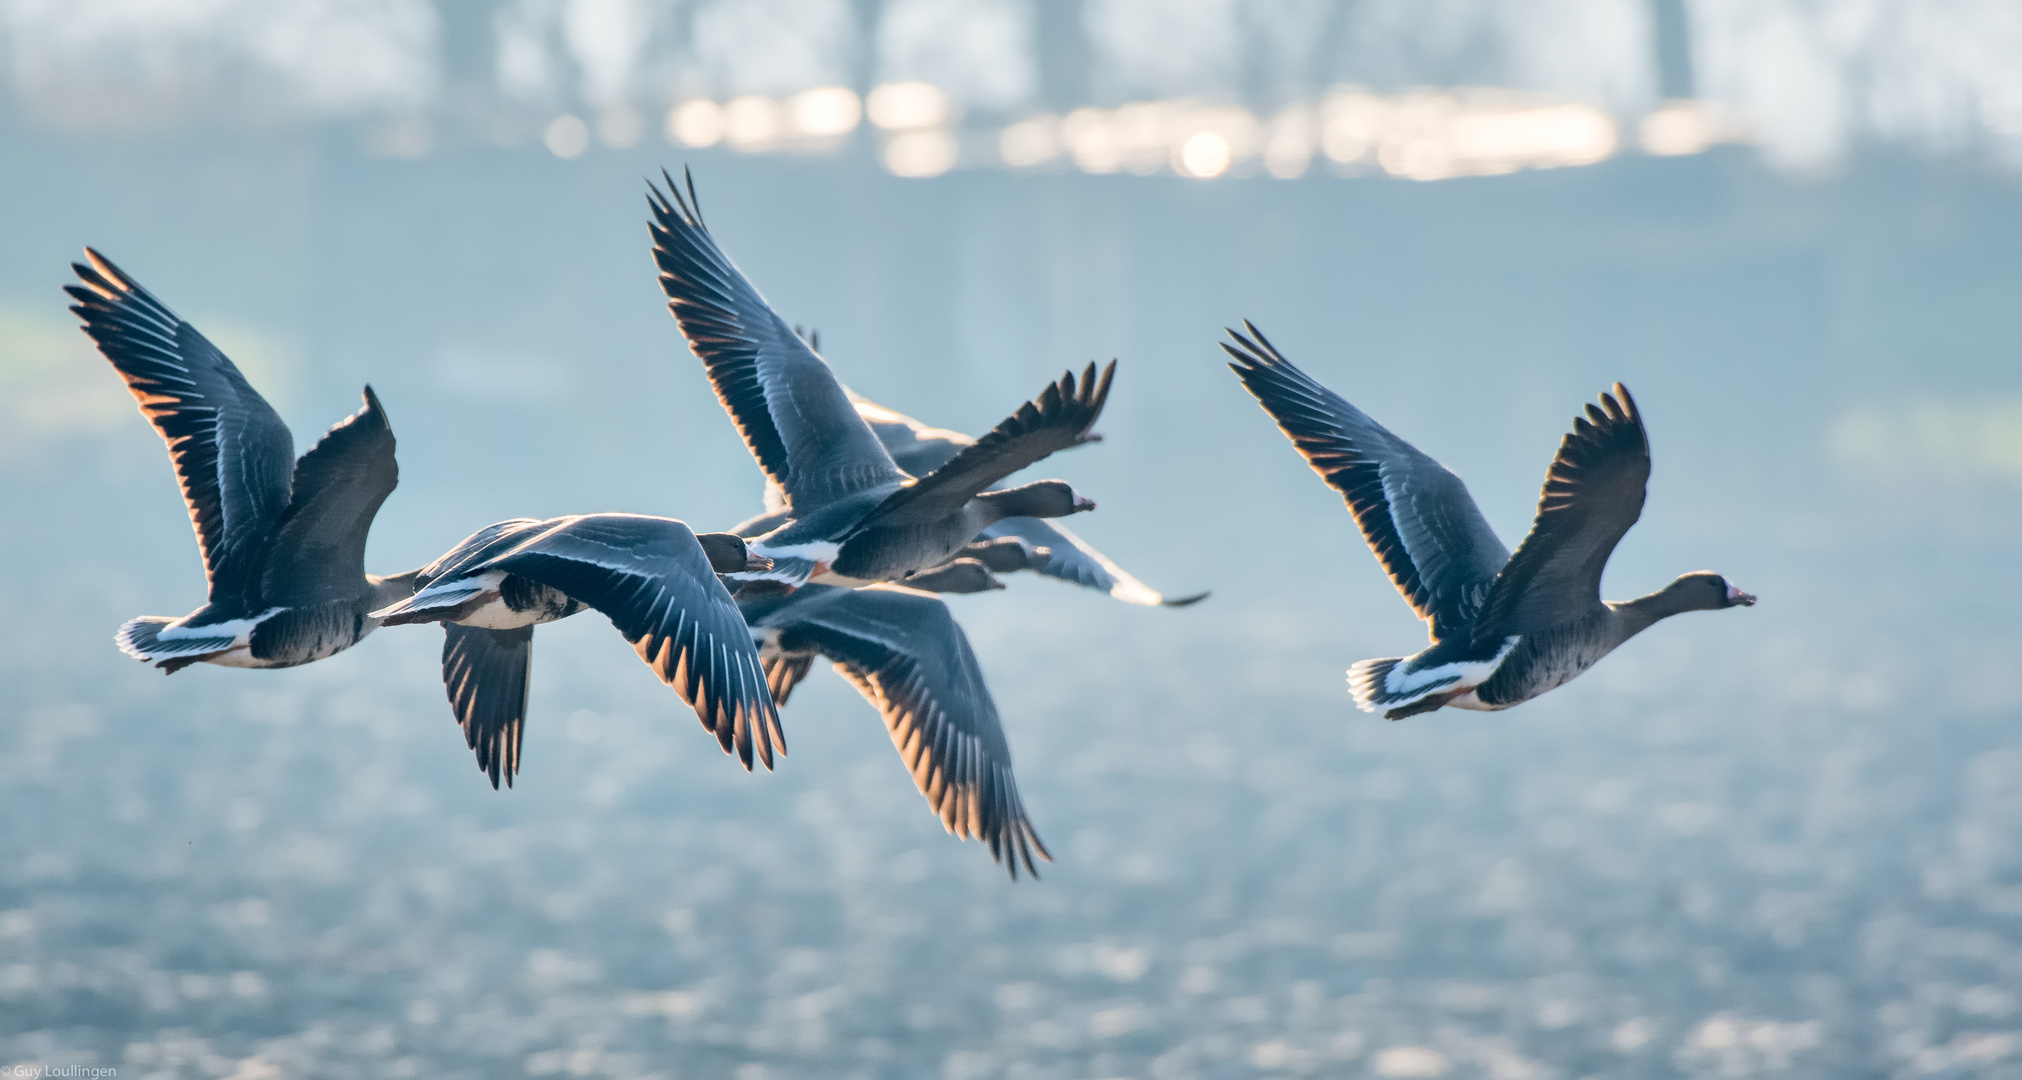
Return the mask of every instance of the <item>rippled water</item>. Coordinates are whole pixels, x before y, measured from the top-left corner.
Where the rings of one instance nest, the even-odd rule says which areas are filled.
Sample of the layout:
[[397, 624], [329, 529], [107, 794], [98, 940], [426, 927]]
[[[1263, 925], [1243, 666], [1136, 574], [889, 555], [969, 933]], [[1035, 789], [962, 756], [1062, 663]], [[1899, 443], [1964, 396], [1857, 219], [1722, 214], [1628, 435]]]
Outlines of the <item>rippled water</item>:
[[[232, 351], [307, 442], [375, 384], [400, 435], [404, 481], [383, 512], [369, 562], [384, 573], [424, 562], [473, 528], [503, 516], [627, 509], [724, 527], [756, 508], [759, 478], [661, 307], [646, 253], [641, 175], [673, 160], [644, 152], [566, 163], [489, 152], [370, 164], [307, 136], [110, 144], [12, 132], [0, 189], [8, 248], [0, 267], [0, 495], [0, 602], [0, 1064], [116, 1066], [122, 1076], [984, 1077], [2022, 1075], [2022, 754], [2017, 539], [2022, 533], [2022, 194], [2011, 179], [1875, 156], [1830, 179], [1779, 179], [1739, 152], [1435, 185], [1315, 177], [1291, 183], [968, 174], [909, 184], [857, 156], [817, 163], [694, 155], [705, 210], [720, 239], [788, 318], [819, 327], [829, 359], [858, 391], [934, 423], [980, 432], [1069, 364], [1121, 358], [1103, 443], [1047, 464], [1103, 504], [1080, 531], [1157, 588], [1216, 592], [1187, 611], [1138, 610], [1041, 580], [954, 604], [999, 697], [1029, 810], [1057, 858], [1040, 882], [1010, 883], [981, 850], [942, 836], [867, 705], [819, 672], [784, 713], [792, 752], [775, 775], [742, 773], [597, 616], [542, 629], [520, 787], [494, 794], [471, 765], [440, 694], [434, 631], [391, 629], [332, 661], [282, 673], [195, 668], [167, 680], [112, 649], [121, 619], [196, 606], [199, 564], [159, 444], [60, 306], [66, 261], [94, 243]], [[1620, 378], [1643, 404], [1656, 454], [1649, 509], [1610, 567], [1614, 597], [1708, 566], [1764, 597], [1756, 609], [1684, 616], [1635, 641], [1575, 684], [1512, 712], [1377, 721], [1350, 708], [1342, 669], [1422, 640], [1340, 507], [1221, 366], [1214, 338], [1249, 316], [1299, 363], [1461, 473], [1508, 542], [1526, 529], [1545, 461], [1579, 403]]]

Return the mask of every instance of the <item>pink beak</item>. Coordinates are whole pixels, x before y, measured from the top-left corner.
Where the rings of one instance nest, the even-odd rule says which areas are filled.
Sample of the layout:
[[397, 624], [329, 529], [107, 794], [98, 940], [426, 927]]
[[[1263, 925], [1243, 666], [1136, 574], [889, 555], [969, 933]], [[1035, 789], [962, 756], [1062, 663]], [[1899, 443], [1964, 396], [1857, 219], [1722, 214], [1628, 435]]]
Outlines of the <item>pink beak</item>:
[[1726, 599], [1729, 605], [1751, 606], [1756, 603], [1757, 599], [1755, 595], [1749, 594], [1737, 588], [1730, 583], [1727, 587]]
[[1076, 493], [1073, 504], [1073, 509], [1077, 511], [1091, 511], [1097, 508], [1094, 501]]

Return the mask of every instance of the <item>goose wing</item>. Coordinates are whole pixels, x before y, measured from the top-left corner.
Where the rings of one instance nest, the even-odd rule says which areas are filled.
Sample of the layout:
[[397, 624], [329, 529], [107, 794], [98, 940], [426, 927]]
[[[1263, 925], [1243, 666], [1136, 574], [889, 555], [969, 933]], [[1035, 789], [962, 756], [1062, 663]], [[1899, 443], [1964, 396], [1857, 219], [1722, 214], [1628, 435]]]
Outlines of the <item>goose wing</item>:
[[1085, 442], [1107, 399], [1115, 368], [1114, 360], [1098, 374], [1095, 364], [1089, 364], [1078, 381], [1071, 370], [987, 434], [961, 449], [932, 472], [892, 494], [866, 517], [861, 524], [899, 525], [940, 520], [1004, 478], [1056, 452]]
[[691, 180], [686, 198], [669, 177], [667, 194], [651, 186], [652, 232], [661, 287], [692, 351], [704, 364], [714, 389], [767, 477], [778, 485], [801, 516], [818, 506], [868, 489], [900, 483], [905, 477], [854, 408], [826, 363], [784, 322], [716, 244], [699, 215]]
[[447, 623], [442, 662], [445, 689], [468, 746], [475, 753], [479, 769], [487, 774], [496, 790], [503, 775], [506, 786], [511, 787], [519, 767], [529, 688], [533, 626], [501, 630]]
[[1294, 366], [1250, 323], [1248, 336], [1230, 330], [1234, 343], [1221, 346], [1235, 360], [1230, 366], [1316, 472], [1343, 495], [1364, 537], [1402, 595], [1438, 640], [1463, 629], [1478, 611], [1488, 587], [1509, 557], [1459, 478]]
[[1108, 594], [1124, 602], [1148, 606], [1187, 606], [1207, 597], [1207, 591], [1176, 598], [1169, 598], [1138, 580], [1066, 527], [1044, 519], [1015, 517], [1005, 519], [985, 529], [981, 535], [985, 539], [1015, 536], [1048, 550], [1031, 568], [1034, 572]]
[[762, 665], [740, 612], [717, 578], [688, 525], [675, 519], [622, 514], [598, 514], [563, 518], [486, 564], [549, 586], [604, 613], [635, 648], [643, 660], [695, 710], [705, 726], [749, 768], [755, 754], [770, 769], [775, 748], [784, 753], [784, 742]]
[[915, 477], [925, 476], [945, 464], [964, 448], [976, 442], [966, 434], [947, 429], [935, 428], [864, 398], [845, 387], [845, 391], [856, 410], [901, 469]]
[[72, 264], [82, 284], [64, 286], [84, 329], [124, 379], [142, 411], [167, 444], [205, 562], [211, 605], [248, 613], [261, 607], [260, 576], [274, 531], [289, 502], [293, 456], [292, 436], [282, 420], [221, 351], [102, 255], [87, 248], [88, 264]]
[[335, 426], [296, 462], [290, 504], [281, 518], [263, 578], [262, 596], [273, 605], [305, 605], [355, 597], [364, 582], [364, 552], [373, 519], [398, 482], [395, 440], [379, 400], [369, 386], [364, 389], [364, 408]]
[[[857, 590], [811, 585], [762, 609], [749, 607], [755, 625], [779, 630], [778, 647], [789, 656], [819, 651], [882, 713], [891, 737], [916, 784], [951, 834], [981, 841], [1015, 878], [1020, 865], [1036, 875], [1034, 857], [1051, 858], [1026, 815], [1013, 775], [1011, 755], [995, 706], [966, 637], [944, 603], [927, 594], [882, 584]], [[805, 668], [781, 671], [788, 690]]]
[[1534, 526], [1493, 583], [1476, 637], [1524, 634], [1560, 625], [1601, 609], [1600, 587], [1603, 570], [1616, 545], [1639, 518], [1645, 501], [1650, 462], [1647, 436], [1636, 404], [1620, 383], [1574, 420], [1573, 431], [1565, 436], [1548, 470]]
[[793, 690], [809, 674], [816, 653], [799, 654], [768, 656], [763, 660], [768, 681], [775, 703], [780, 706], [785, 706]]

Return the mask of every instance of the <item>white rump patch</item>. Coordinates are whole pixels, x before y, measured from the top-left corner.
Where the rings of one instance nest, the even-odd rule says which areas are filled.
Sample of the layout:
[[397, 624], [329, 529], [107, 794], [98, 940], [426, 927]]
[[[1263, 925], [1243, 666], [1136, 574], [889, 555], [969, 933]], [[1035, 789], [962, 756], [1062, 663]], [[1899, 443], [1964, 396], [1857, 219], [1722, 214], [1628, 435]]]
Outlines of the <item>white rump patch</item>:
[[796, 588], [807, 583], [817, 566], [816, 561], [796, 556], [764, 552], [753, 545], [752, 550], [772, 559], [773, 567], [762, 571], [742, 571], [720, 575], [727, 580], [737, 582], [764, 581], [777, 581]]
[[749, 544], [750, 549], [765, 557], [773, 559], [797, 559], [815, 563], [832, 562], [839, 554], [840, 544], [833, 541], [816, 541], [792, 545], [774, 545], [755, 540]]
[[179, 620], [163, 628], [157, 636], [157, 640], [165, 645], [180, 639], [192, 639], [208, 641], [218, 639], [229, 639], [236, 645], [248, 644], [252, 630], [260, 623], [284, 610], [280, 607], [273, 607], [256, 616], [192, 627]]
[[1411, 663], [1417, 658], [1366, 660], [1352, 665], [1347, 674], [1358, 708], [1371, 712], [1409, 706], [1433, 693], [1457, 689], [1469, 692], [1492, 676], [1519, 642], [1520, 636], [1508, 637], [1493, 657], [1484, 660], [1451, 662], [1423, 668], [1414, 668]]
[[493, 570], [476, 575], [430, 585], [407, 599], [369, 613], [368, 617], [381, 620], [397, 615], [456, 607], [486, 592], [497, 592], [505, 576], [505, 571]]

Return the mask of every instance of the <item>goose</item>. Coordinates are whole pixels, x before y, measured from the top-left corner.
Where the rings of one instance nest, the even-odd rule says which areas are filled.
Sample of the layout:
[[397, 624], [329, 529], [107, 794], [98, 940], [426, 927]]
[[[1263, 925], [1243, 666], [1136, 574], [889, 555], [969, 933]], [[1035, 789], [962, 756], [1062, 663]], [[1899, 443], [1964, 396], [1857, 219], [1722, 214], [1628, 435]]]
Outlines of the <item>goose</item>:
[[496, 789], [502, 776], [509, 787], [520, 766], [534, 627], [592, 608], [606, 614], [654, 672], [696, 711], [703, 725], [750, 770], [755, 753], [768, 769], [785, 746], [761, 662], [737, 607], [716, 575], [764, 567], [767, 562], [731, 533], [694, 533], [682, 520], [604, 512], [547, 519], [511, 519], [485, 527], [416, 573], [413, 595], [371, 614], [385, 625], [444, 622], [443, 671], [449, 699], [481, 768]]
[[786, 523], [752, 541], [753, 549], [774, 561], [772, 571], [732, 576], [741, 583], [765, 578], [792, 587], [811, 581], [851, 587], [896, 580], [945, 562], [987, 528], [1009, 518], [1052, 518], [1092, 510], [1096, 505], [1062, 480], [1044, 480], [994, 491], [997, 481], [1085, 438], [1105, 404], [1115, 369], [1114, 360], [1099, 374], [1091, 362], [1078, 380], [1070, 371], [984, 437], [917, 480], [900, 469], [854, 408], [826, 363], [781, 319], [717, 245], [700, 217], [691, 175], [686, 197], [663, 172], [669, 192], [649, 184], [654, 254], [671, 312], [761, 469], [786, 497]]
[[1034, 856], [1050, 862], [1052, 858], [1029, 820], [1015, 782], [1010, 751], [994, 702], [964, 633], [943, 602], [925, 593], [892, 584], [853, 589], [810, 584], [790, 594], [775, 593], [740, 599], [739, 604], [760, 648], [773, 700], [783, 707], [818, 655], [826, 658], [882, 715], [893, 742], [917, 786], [951, 835], [979, 840], [1016, 880], [1020, 867], [1036, 878]]
[[338, 423], [297, 460], [289, 428], [224, 353], [99, 252], [86, 248], [87, 264], [71, 264], [81, 283], [64, 286], [86, 333], [122, 377], [148, 420], [166, 443], [204, 560], [208, 591], [206, 605], [182, 617], [142, 616], [124, 623], [114, 638], [121, 652], [171, 673], [198, 662], [241, 668], [284, 668], [324, 659], [357, 644], [380, 624], [367, 613], [412, 593], [412, 573], [379, 578], [364, 571], [364, 550], [375, 515], [398, 481], [395, 440], [380, 401], [367, 385], [361, 410]]
[[[1185, 607], [1208, 597], [1208, 591], [1170, 598], [1139, 581], [1063, 525], [1036, 517], [1008, 518], [984, 529], [977, 540], [957, 553], [957, 557], [978, 560], [994, 574], [1028, 569], [1039, 574], [1105, 593], [1124, 602], [1147, 606]], [[960, 432], [931, 426], [847, 390], [853, 405], [902, 470], [915, 475], [928, 474], [944, 465], [976, 440]], [[916, 575], [905, 583], [911, 587], [946, 592]], [[767, 484], [768, 507], [784, 504], [774, 485]], [[1092, 432], [1077, 445], [1101, 440]], [[957, 578], [965, 582], [973, 578], [972, 571]]]
[[1430, 628], [1431, 646], [1411, 656], [1363, 660], [1349, 667], [1348, 680], [1356, 706], [1394, 720], [1447, 707], [1489, 711], [1510, 708], [1571, 681], [1637, 633], [1674, 614], [1753, 605], [1757, 599], [1708, 570], [1684, 574], [1657, 592], [1621, 603], [1600, 598], [1601, 577], [1609, 556], [1643, 510], [1650, 465], [1648, 439], [1635, 402], [1620, 382], [1575, 420], [1549, 467], [1534, 525], [1513, 556], [1501, 545], [1458, 477], [1288, 362], [1254, 325], [1246, 321], [1247, 335], [1230, 330], [1230, 366], [1314, 470], [1343, 496], [1366, 541], [1406, 601]]

